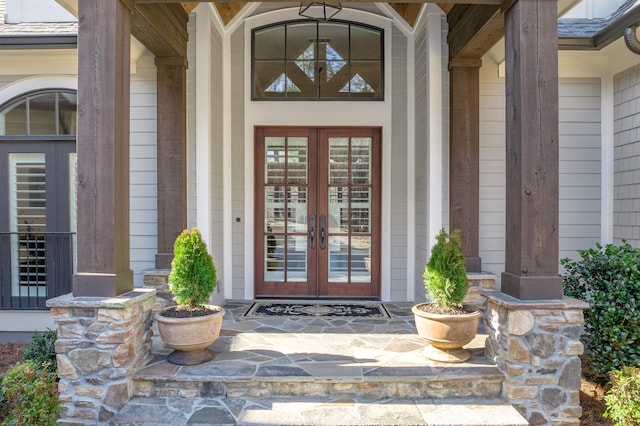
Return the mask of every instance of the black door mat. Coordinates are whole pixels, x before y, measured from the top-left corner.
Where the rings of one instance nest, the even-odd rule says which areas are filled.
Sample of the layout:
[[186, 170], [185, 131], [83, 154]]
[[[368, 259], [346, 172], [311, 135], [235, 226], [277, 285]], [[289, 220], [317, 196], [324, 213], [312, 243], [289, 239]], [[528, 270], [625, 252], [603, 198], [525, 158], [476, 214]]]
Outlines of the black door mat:
[[389, 319], [390, 315], [385, 306], [381, 303], [303, 303], [269, 302], [265, 301], [263, 302], [254, 302], [245, 313], [243, 317], [284, 317], [307, 318], [335, 319], [339, 318], [382, 319]]

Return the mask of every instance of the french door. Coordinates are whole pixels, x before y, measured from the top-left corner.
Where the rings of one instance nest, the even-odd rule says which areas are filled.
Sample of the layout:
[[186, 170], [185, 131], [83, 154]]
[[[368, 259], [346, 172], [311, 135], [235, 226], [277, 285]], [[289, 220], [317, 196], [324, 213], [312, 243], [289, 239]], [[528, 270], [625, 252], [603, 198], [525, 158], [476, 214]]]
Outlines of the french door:
[[381, 136], [379, 128], [329, 128], [255, 127], [255, 293], [257, 297], [380, 297]]

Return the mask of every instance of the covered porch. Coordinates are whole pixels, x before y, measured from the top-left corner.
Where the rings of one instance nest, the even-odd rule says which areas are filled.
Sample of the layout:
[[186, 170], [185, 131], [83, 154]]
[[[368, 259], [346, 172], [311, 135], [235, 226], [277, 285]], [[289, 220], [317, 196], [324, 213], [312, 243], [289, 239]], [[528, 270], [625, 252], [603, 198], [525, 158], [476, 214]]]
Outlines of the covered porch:
[[[577, 424], [577, 384], [568, 378], [579, 371], [581, 304], [562, 298], [562, 281], [558, 274], [558, 75], [557, 2], [544, 0], [472, 0], [440, 2], [448, 21], [449, 121], [449, 229], [460, 229], [469, 273], [483, 271], [479, 250], [479, 72], [484, 54], [503, 36], [506, 41], [506, 226], [505, 267], [501, 279], [501, 291], [487, 294], [486, 318], [492, 343], [487, 355], [498, 364], [488, 367], [507, 377], [494, 396], [516, 405], [526, 420], [549, 421], [552, 417], [566, 424]], [[157, 269], [166, 270], [171, 263], [173, 239], [187, 226], [187, 15], [198, 4], [164, 0], [78, 2], [79, 30], [78, 128], [77, 271], [73, 278], [73, 295], [49, 302], [59, 327], [61, 386], [65, 399], [65, 419], [81, 422], [105, 421], [116, 413], [75, 404], [95, 375], [114, 381], [103, 394], [107, 406], [121, 408], [136, 392], [136, 376], [151, 356], [152, 293], [135, 288], [130, 262], [129, 107], [130, 36], [134, 36], [154, 54], [157, 73]], [[107, 323], [108, 335], [96, 335], [95, 344], [109, 344], [113, 353], [91, 352], [105, 368], [104, 372], [78, 370], [79, 348], [72, 340], [85, 333], [74, 317], [90, 318], [94, 315]], [[423, 3], [390, 3], [408, 21]], [[543, 406], [543, 401], [566, 387], [570, 397], [550, 408]], [[222, 212], [225, 243], [230, 241], [229, 229], [235, 219], [228, 206]], [[544, 346], [544, 356], [558, 364], [541, 368], [540, 356], [529, 349]], [[236, 7], [215, 3], [222, 15], [232, 21]], [[411, 327], [405, 314], [399, 316], [405, 334]], [[433, 220], [428, 235], [434, 235], [442, 223]], [[532, 367], [532, 376], [516, 368], [523, 363]], [[478, 344], [477, 365], [487, 364]], [[204, 185], [212, 183], [212, 175], [196, 177]], [[552, 331], [546, 317], [563, 324]], [[437, 191], [437, 176], [432, 176], [429, 191]], [[374, 328], [364, 334], [383, 339]], [[537, 377], [539, 368], [548, 372], [549, 377]], [[101, 357], [113, 357], [114, 366]], [[415, 242], [430, 247], [430, 240]], [[542, 389], [540, 379], [552, 390]], [[418, 367], [429, 377], [432, 371]], [[417, 344], [411, 337], [404, 344]], [[211, 204], [204, 206], [210, 215]], [[123, 327], [127, 332], [112, 332]]]

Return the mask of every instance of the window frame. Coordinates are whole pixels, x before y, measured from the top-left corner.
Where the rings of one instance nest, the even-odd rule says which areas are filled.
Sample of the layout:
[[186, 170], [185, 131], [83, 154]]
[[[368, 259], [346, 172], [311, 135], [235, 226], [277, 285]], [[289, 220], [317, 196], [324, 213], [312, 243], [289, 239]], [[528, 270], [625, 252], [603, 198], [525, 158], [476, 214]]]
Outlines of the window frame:
[[[268, 102], [272, 101], [279, 102], [314, 101], [327, 102], [343, 101], [352, 102], [360, 102], [364, 101], [375, 102], [385, 101], [385, 29], [376, 26], [347, 20], [332, 19], [328, 22], [332, 24], [343, 24], [349, 28], [349, 45], [351, 50], [351, 33], [350, 29], [352, 26], [375, 31], [380, 35], [380, 58], [379, 62], [380, 76], [380, 83], [379, 96], [371, 97], [352, 96], [352, 92], [343, 97], [320, 97], [319, 92], [319, 82], [315, 82], [316, 95], [311, 97], [304, 97], [300, 96], [288, 97], [286, 90], [283, 97], [266, 98], [257, 96], [256, 89], [256, 60], [255, 41], [256, 33], [269, 28], [284, 27], [286, 32], [286, 26], [304, 23], [312, 23], [316, 25], [316, 31], [318, 31], [319, 25], [325, 21], [303, 19], [297, 19], [272, 23], [257, 27], [251, 29], [251, 86], [250, 90], [251, 94], [251, 101], [262, 102]], [[317, 64], [320, 59], [316, 56], [314, 69], [317, 69]], [[285, 52], [287, 48], [287, 38], [285, 34]], [[351, 57], [346, 60], [351, 67]], [[286, 63], [287, 59], [282, 60]]]
[[[4, 134], [0, 133], [0, 138], [4, 140], [22, 140], [26, 138], [32, 138], [38, 140], [55, 140], [59, 139], [64, 140], [71, 138], [75, 139], [77, 134], [78, 111], [77, 90], [73, 89], [51, 87], [53, 88], [38, 89], [23, 93], [8, 100], [0, 105], [0, 114], [18, 103], [25, 102], [25, 132], [20, 134], [14, 134], [8, 135], [3, 131]], [[54, 113], [54, 121], [55, 133], [31, 133], [31, 112], [30, 103], [31, 99], [48, 94], [55, 94]], [[60, 94], [70, 94], [75, 96], [75, 127], [72, 133], [60, 133], [60, 117], [61, 111], [60, 109]]]

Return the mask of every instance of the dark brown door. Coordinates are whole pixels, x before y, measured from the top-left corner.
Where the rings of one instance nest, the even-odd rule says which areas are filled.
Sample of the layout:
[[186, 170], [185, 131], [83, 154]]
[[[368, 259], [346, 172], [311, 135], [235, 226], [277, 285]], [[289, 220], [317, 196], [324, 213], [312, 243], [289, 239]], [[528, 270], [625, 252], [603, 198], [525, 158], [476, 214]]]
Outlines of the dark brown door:
[[381, 177], [381, 141], [379, 128], [322, 128], [256, 127], [255, 181], [256, 223], [255, 242], [255, 288], [257, 297], [279, 296], [304, 297], [380, 297], [380, 199]]

